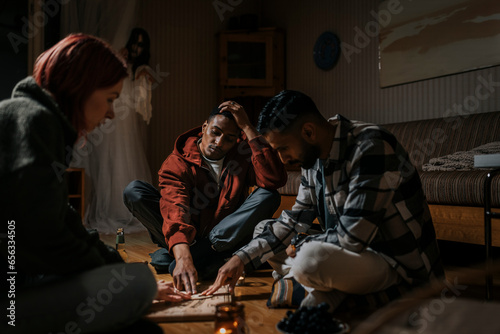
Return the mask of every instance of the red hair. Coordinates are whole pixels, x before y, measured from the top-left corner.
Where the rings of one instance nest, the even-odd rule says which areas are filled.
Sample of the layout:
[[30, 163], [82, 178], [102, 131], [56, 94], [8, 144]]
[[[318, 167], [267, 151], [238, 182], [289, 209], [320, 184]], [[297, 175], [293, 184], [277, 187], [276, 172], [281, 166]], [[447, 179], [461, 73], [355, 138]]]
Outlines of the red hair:
[[83, 34], [71, 34], [40, 55], [35, 63], [33, 75], [38, 85], [50, 92], [58, 103], [61, 110], [80, 134], [85, 128], [85, 121], [83, 113], [83, 108], [86, 101], [95, 90], [113, 86], [128, 76], [125, 62], [122, 57], [115, 52], [108, 43], [96, 37]]

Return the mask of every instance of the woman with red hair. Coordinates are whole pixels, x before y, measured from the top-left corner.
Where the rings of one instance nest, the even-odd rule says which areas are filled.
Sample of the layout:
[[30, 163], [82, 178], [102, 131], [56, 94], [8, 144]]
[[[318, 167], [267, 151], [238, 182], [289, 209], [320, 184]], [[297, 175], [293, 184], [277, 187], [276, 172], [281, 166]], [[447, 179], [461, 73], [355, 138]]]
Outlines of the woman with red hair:
[[69, 165], [73, 145], [79, 137], [84, 136], [108, 118], [114, 118], [113, 101], [119, 97], [124, 79], [127, 75], [126, 64], [104, 41], [89, 35], [75, 34], [67, 37], [45, 52], [36, 61], [33, 77], [28, 77], [17, 84], [10, 99], [0, 102], [0, 219], [4, 227], [0, 237], [2, 261], [11, 275], [9, 294], [3, 291], [0, 299], [3, 310], [10, 310], [0, 326], [1, 333], [84, 333], [113, 331], [126, 327], [130, 329], [148, 308], [155, 297], [170, 300], [180, 300], [182, 296], [170, 294], [173, 290], [168, 284], [160, 283], [158, 288], [150, 269], [142, 264], [125, 264], [114, 250], [101, 242], [96, 234], [91, 234], [83, 227], [80, 217], [68, 203], [68, 192], [63, 177], [65, 167]]

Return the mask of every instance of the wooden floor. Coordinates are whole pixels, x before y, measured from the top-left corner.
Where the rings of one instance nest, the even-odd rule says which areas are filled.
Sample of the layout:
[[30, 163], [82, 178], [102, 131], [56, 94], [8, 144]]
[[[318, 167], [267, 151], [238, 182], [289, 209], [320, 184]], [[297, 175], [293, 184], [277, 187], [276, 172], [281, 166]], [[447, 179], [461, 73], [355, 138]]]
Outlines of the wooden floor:
[[[275, 329], [275, 325], [285, 316], [287, 309], [270, 309], [265, 305], [270, 293], [273, 281], [271, 274], [271, 269], [266, 270], [260, 270], [245, 278], [245, 285], [236, 288], [235, 293], [236, 299], [242, 302], [245, 306], [246, 321], [252, 333], [260, 334], [275, 333], [280, 333]], [[125, 235], [125, 241], [126, 249], [130, 262], [149, 262], [150, 258], [149, 253], [153, 252], [159, 248], [149, 240], [149, 236], [146, 231], [145, 233], [129, 234]], [[214, 322], [203, 322], [166, 323], [160, 324], [166, 334], [189, 333], [204, 334], [213, 333], [214, 327]], [[158, 280], [163, 279], [167, 281], [172, 281], [171, 275], [167, 274], [162, 274], [158, 275], [153, 267], [149, 265], [153, 273]], [[101, 239], [108, 244], [114, 246], [115, 242], [115, 236], [111, 235], [101, 235]]]
[[[286, 315], [287, 309], [270, 309], [265, 305], [270, 293], [273, 281], [270, 269], [256, 271], [246, 277], [245, 286], [237, 287], [235, 294], [238, 300], [242, 302], [245, 306], [246, 320], [251, 332], [256, 334], [279, 333], [276, 329], [276, 324]], [[464, 271], [463, 264], [470, 264], [465, 261], [457, 260], [458, 264], [448, 260], [448, 256], [443, 256], [447, 262], [446, 273], [448, 280], [453, 282], [458, 279], [458, 283], [468, 287], [462, 291], [461, 298], [484, 299], [484, 280], [481, 275], [481, 270], [477, 269], [467, 270], [467, 275], [463, 275]], [[132, 234], [127, 234], [125, 238], [126, 249], [129, 257], [129, 262], [150, 262], [149, 253], [153, 252], [159, 248], [150, 241], [148, 232]], [[165, 334], [188, 333], [204, 334], [213, 333], [214, 325], [213, 321], [202, 322], [164, 323], [160, 324]], [[368, 314], [340, 314], [338, 317], [347, 322], [354, 328], [370, 315]], [[495, 275], [495, 283], [494, 296], [496, 300], [500, 300], [500, 277]], [[464, 258], [459, 254], [450, 254], [457, 251], [448, 245], [443, 245], [450, 258]], [[101, 239], [108, 244], [114, 246], [116, 236], [110, 235], [101, 235]], [[172, 277], [167, 274], [158, 275], [153, 267], [149, 265], [156, 278], [172, 282]], [[472, 253], [467, 250], [467, 254]]]

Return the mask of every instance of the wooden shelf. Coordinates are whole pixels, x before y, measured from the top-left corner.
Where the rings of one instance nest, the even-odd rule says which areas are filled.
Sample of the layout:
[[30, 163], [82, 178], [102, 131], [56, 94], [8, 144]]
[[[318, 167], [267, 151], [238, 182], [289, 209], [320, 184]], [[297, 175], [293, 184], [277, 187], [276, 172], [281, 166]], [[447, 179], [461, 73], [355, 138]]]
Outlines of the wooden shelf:
[[272, 97], [285, 88], [285, 62], [284, 33], [278, 28], [264, 28], [256, 31], [235, 30], [221, 32], [218, 37], [219, 43], [219, 96], [221, 101], [242, 96], [263, 96]]

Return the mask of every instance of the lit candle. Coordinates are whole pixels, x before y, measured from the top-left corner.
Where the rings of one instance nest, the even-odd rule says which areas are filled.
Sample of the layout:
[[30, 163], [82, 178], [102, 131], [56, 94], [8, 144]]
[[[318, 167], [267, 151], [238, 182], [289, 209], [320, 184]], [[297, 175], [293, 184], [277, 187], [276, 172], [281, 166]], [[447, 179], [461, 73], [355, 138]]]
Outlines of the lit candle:
[[231, 329], [227, 329], [227, 330], [224, 328], [220, 328], [218, 332], [215, 333], [228, 334], [234, 333], [233, 332], [233, 330]]
[[245, 321], [244, 305], [240, 303], [225, 303], [216, 305], [215, 334], [245, 334], [249, 333], [249, 331]]

